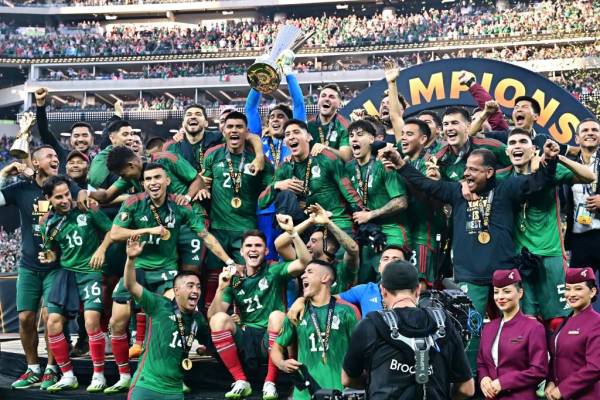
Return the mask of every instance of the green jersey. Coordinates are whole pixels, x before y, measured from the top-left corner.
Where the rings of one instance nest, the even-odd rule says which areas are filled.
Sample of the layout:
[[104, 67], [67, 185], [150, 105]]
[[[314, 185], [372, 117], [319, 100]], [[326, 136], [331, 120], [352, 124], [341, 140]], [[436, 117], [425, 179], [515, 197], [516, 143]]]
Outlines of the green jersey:
[[353, 269], [348, 267], [346, 263], [342, 260], [336, 260], [335, 269], [336, 267], [336, 281], [332, 284], [331, 289], [331, 294], [333, 295], [338, 294], [348, 289], [356, 282], [357, 278], [358, 268]]
[[[529, 196], [521, 206], [520, 212], [516, 213], [515, 222], [515, 236], [516, 250], [518, 254], [524, 246], [532, 253], [539, 256], [563, 256], [564, 252], [560, 218], [560, 206], [556, 184], [572, 184], [575, 177], [574, 173], [559, 163], [556, 170], [555, 183], [549, 183], [541, 190]], [[497, 180], [506, 179], [514, 175], [520, 175], [511, 167], [497, 173]]]
[[[286, 308], [285, 304], [287, 284], [291, 277], [288, 272], [289, 261], [270, 264], [263, 264], [256, 274], [247, 277], [240, 282], [238, 277], [233, 277], [232, 286], [226, 288], [222, 295], [222, 301], [230, 304], [234, 303], [240, 309], [241, 324], [258, 328], [267, 328], [270, 313], [276, 310], [284, 312]], [[236, 288], [232, 287], [239, 284]]]
[[[254, 176], [249, 168], [255, 157], [253, 153], [246, 150], [240, 154], [231, 154], [224, 145], [218, 145], [207, 151], [204, 161], [203, 177], [212, 178], [211, 191], [211, 208], [210, 212], [211, 228], [234, 231], [243, 231], [257, 228], [257, 205], [260, 193], [270, 184], [273, 178], [273, 166], [267, 162], [263, 170]], [[240, 182], [239, 193], [235, 194], [236, 185], [233, 177], [241, 176]], [[234, 207], [232, 202], [235, 196], [242, 201], [238, 208]], [[232, 162], [230, 167], [228, 159]]]
[[105, 189], [110, 186], [110, 182], [109, 178], [111, 174], [107, 167], [107, 162], [108, 154], [114, 146], [110, 145], [101, 151], [92, 159], [88, 174], [88, 183], [93, 187], [98, 189], [102, 188]]
[[493, 139], [485, 139], [474, 137], [470, 137], [465, 144], [462, 150], [456, 155], [450, 145], [444, 146], [436, 155], [440, 169], [442, 179], [450, 181], [461, 181], [463, 177], [467, 159], [471, 152], [476, 149], [486, 149], [491, 151], [496, 156], [498, 169], [511, 165], [510, 160], [506, 153], [506, 146], [500, 141]]
[[318, 115], [310, 120], [307, 125], [308, 127], [308, 131], [312, 137], [312, 143], [320, 143], [328, 146], [334, 149], [339, 149], [343, 146], [349, 146], [349, 137], [347, 129], [349, 123], [345, 118], [338, 114], [337, 113], [328, 124], [323, 125]]
[[[425, 245], [432, 249], [438, 248], [437, 235], [441, 233], [445, 227], [445, 217], [442, 208], [433, 206], [430, 199], [423, 193], [413, 190], [410, 195], [408, 208], [406, 213], [408, 221], [409, 233], [413, 249], [420, 245]], [[429, 156], [425, 155], [409, 162], [409, 163], [423, 174], [426, 174], [426, 162]]]
[[[142, 387], [163, 394], [181, 394], [184, 374], [181, 363], [187, 356], [183, 351], [179, 329], [175, 313], [174, 303], [165, 297], [151, 292], [144, 288], [139, 303], [150, 318], [145, 337], [144, 350], [140, 358], [136, 372], [133, 378], [132, 385]], [[195, 336], [201, 344], [207, 344], [209, 336], [209, 327], [201, 312], [181, 313], [186, 339], [191, 333], [194, 322], [196, 326]]]
[[[197, 175], [196, 169], [182, 157], [176, 154], [165, 152], [156, 152], [151, 157], [151, 162], [157, 163], [163, 166], [171, 182], [168, 188], [168, 193], [179, 194], [187, 194], [189, 186], [194, 180]], [[122, 193], [132, 188], [138, 193], [144, 190], [139, 180], [119, 178], [113, 185]]]
[[[360, 196], [363, 203], [368, 210], [375, 210], [384, 207], [389, 201], [395, 198], [399, 198], [407, 195], [405, 184], [402, 179], [396, 171], [386, 171], [381, 161], [372, 158], [367, 164], [360, 166], [355, 159], [346, 163], [346, 175], [351, 177], [350, 179], [354, 188]], [[384, 233], [389, 236], [399, 236], [400, 231], [402, 237], [406, 238], [406, 217], [404, 211], [393, 215], [383, 216], [368, 222], [377, 224], [381, 226]]]
[[[194, 232], [199, 233], [205, 230], [203, 217], [198, 213], [193, 212], [191, 206], [180, 206], [175, 203], [174, 195], [169, 195], [163, 205], [157, 209], [161, 222], [170, 232], [169, 240], [164, 240], [154, 235], [143, 235], [142, 241], [146, 241], [142, 254], [136, 258], [135, 264], [136, 268], [153, 269], [169, 268], [174, 270], [178, 268], [177, 262], [178, 258], [177, 247], [181, 226], [186, 225]], [[120, 210], [113, 222], [114, 225], [130, 229], [138, 229], [155, 227], [159, 225], [151, 209], [151, 199], [145, 192], [132, 196], [122, 203]]]
[[[310, 309], [312, 308], [318, 322], [319, 332], [325, 335], [329, 305], [311, 308], [307, 303], [305, 307], [304, 316], [297, 326], [293, 325], [287, 317], [284, 321], [282, 329], [276, 341], [280, 346], [287, 347], [297, 341], [298, 353], [298, 361], [307, 366], [309, 372], [322, 388], [343, 390], [344, 388], [341, 382], [341, 374], [344, 358], [347, 351], [350, 338], [353, 329], [360, 317], [357, 309], [339, 298], [335, 304], [331, 326], [329, 343], [325, 350], [326, 362], [323, 362], [323, 344], [313, 323]], [[293, 399], [298, 400], [310, 400], [311, 397], [307, 390], [300, 391], [294, 388]]]
[[[276, 191], [274, 187], [274, 183], [295, 177], [303, 182], [308, 181], [308, 188], [306, 197], [300, 195], [307, 205], [318, 203], [326, 210], [332, 213], [331, 220], [342, 229], [347, 230], [352, 229], [352, 221], [346, 210], [348, 206], [354, 211], [362, 209], [362, 202], [345, 171], [343, 162], [330, 150], [325, 149], [315, 157], [309, 156], [301, 162], [296, 162], [292, 160], [284, 162], [277, 170], [273, 182], [260, 196], [260, 209], [266, 208], [275, 199]], [[307, 168], [310, 161], [311, 169]]]
[[89, 261], [103, 240], [106, 233], [110, 231], [112, 224], [109, 218], [99, 208], [90, 208], [87, 212], [83, 212], [78, 209], [72, 209], [65, 215], [52, 213], [42, 227], [44, 242], [44, 248], [53, 250], [58, 252], [60, 266], [65, 269], [77, 272], [98, 272], [89, 266]]
[[163, 151], [167, 151], [171, 153], [176, 154], [184, 158], [199, 172], [202, 170], [203, 162], [207, 150], [216, 145], [222, 143], [223, 137], [220, 132], [210, 131], [204, 131], [202, 140], [192, 144], [185, 138], [178, 142], [171, 140], [166, 142], [163, 146]]

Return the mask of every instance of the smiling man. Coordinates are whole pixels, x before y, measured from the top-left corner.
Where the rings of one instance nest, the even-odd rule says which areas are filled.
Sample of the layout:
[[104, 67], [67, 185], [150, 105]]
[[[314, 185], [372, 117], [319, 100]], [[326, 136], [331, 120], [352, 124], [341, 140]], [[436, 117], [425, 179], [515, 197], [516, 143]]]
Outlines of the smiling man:
[[[517, 207], [525, 197], [540, 190], [554, 179], [559, 145], [549, 140], [544, 148], [547, 166], [539, 168], [533, 175], [518, 176], [499, 182], [495, 179], [496, 158], [491, 151], [484, 149], [473, 150], [467, 160], [464, 175], [466, 185], [472, 193], [477, 194], [479, 198], [474, 201], [468, 201], [463, 198], [461, 183], [440, 181], [429, 179], [403, 160], [398, 152], [392, 149], [386, 149], [381, 153], [387, 165], [394, 165], [406, 180], [424, 193], [452, 206], [453, 235], [454, 239], [452, 246], [453, 256], [454, 278], [469, 296], [478, 312], [485, 315], [490, 289], [492, 275], [494, 270], [512, 268], [514, 253], [514, 220]], [[473, 341], [469, 349], [470, 361], [474, 370], [478, 344]]]
[[134, 400], [183, 400], [184, 396], [182, 391], [184, 371], [191, 369], [192, 363], [188, 357], [192, 344], [195, 338], [202, 344], [208, 344], [209, 332], [206, 320], [198, 310], [198, 303], [200, 296], [200, 280], [193, 272], [185, 271], [179, 272], [172, 280], [174, 296], [173, 300], [152, 292], [136, 281], [135, 259], [143, 252], [144, 245], [138, 236], [132, 236], [127, 243], [127, 260], [124, 273], [125, 287], [146, 311], [151, 318], [146, 340], [146, 346], [133, 380], [128, 398]]
[[469, 137], [470, 117], [469, 113], [463, 107], [448, 107], [444, 113], [443, 118], [443, 131], [448, 144], [436, 153], [436, 157], [439, 161], [440, 170], [443, 180], [458, 181], [462, 179], [464, 174], [467, 159], [473, 150], [480, 149], [486, 149], [493, 153], [496, 159], [497, 168], [502, 168], [510, 165], [510, 161], [505, 152], [505, 147], [501, 142], [491, 139], [482, 139], [473, 137]]

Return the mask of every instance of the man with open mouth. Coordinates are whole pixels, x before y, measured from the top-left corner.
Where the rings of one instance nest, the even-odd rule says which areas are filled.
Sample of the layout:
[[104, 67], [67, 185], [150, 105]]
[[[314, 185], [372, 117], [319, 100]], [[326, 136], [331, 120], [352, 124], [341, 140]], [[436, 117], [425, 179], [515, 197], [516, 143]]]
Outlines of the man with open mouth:
[[[152, 292], [160, 294], [171, 294], [172, 279], [178, 272], [178, 240], [183, 226], [189, 227], [212, 253], [229, 266], [235, 263], [228, 255], [214, 236], [206, 230], [203, 217], [188, 205], [179, 205], [174, 195], [167, 194], [167, 188], [171, 182], [164, 166], [157, 163], [150, 163], [145, 166], [143, 174], [143, 182], [144, 192], [132, 196], [123, 203], [111, 230], [111, 238], [116, 241], [125, 241], [135, 234], [141, 236], [145, 242], [144, 249], [135, 261], [136, 268], [143, 278], [139, 279], [145, 287]], [[130, 304], [131, 295], [126, 289], [122, 279], [113, 293], [113, 309], [110, 323], [111, 327], [111, 340], [115, 360], [119, 368], [120, 378], [116, 384], [106, 389], [104, 393], [115, 393], [129, 389], [131, 377], [128, 364], [129, 359], [128, 342], [126, 331], [130, 315]]]
[[128, 239], [126, 251], [128, 256], [124, 273], [124, 284], [133, 297], [148, 313], [151, 318], [146, 341], [146, 347], [130, 388], [129, 398], [135, 400], [183, 400], [183, 376], [186, 371], [191, 369], [193, 364], [189, 357], [191, 346], [195, 339], [204, 344], [208, 344], [209, 330], [206, 320], [198, 308], [201, 290], [200, 280], [196, 274], [190, 271], [179, 271], [172, 280], [173, 300], [151, 291], [136, 280], [136, 260], [143, 252], [145, 245], [137, 234]]
[[319, 113], [308, 121], [308, 131], [312, 138], [313, 143], [317, 143], [321, 146], [325, 147], [339, 157], [346, 161], [351, 159], [347, 128], [349, 122], [337, 112], [341, 106], [342, 100], [341, 91], [337, 84], [332, 83], [322, 87], [319, 93], [318, 102]]
[[[562, 295], [565, 282], [564, 272], [567, 267], [566, 258], [562, 244], [563, 242], [557, 185], [592, 184], [597, 176], [585, 166], [559, 155], [555, 181], [544, 186], [542, 190], [529, 196], [521, 205], [515, 221], [515, 239], [517, 254], [525, 247], [533, 254], [541, 257], [542, 261], [535, 275], [525, 275], [522, 280], [525, 293], [522, 301], [524, 313], [538, 317], [545, 321], [547, 327], [553, 332], [568, 314], [569, 310]], [[498, 172], [498, 180], [506, 179], [511, 176], [522, 176], [534, 173], [539, 166], [539, 158], [535, 155], [536, 149], [529, 131], [515, 127], [509, 134], [507, 152], [513, 166]]]
[[[289, 279], [301, 275], [310, 260], [310, 254], [295, 228], [290, 216], [278, 215], [277, 219], [282, 229], [291, 236], [298, 259], [269, 265], [264, 261], [268, 251], [264, 234], [257, 230], [246, 231], [242, 238], [241, 254], [244, 260], [242, 271], [235, 271], [225, 268], [219, 276], [218, 288], [208, 311], [208, 315], [213, 342], [223, 362], [235, 380], [230, 391], [224, 396], [229, 399], [239, 399], [248, 397], [253, 393], [242, 365], [247, 369], [255, 369], [268, 358], [267, 374], [263, 387], [263, 400], [273, 400], [278, 398], [276, 387], [277, 369], [269, 356], [269, 352], [282, 326], [285, 316], [285, 293]], [[232, 304], [239, 310], [239, 325], [227, 312]], [[240, 364], [240, 355], [244, 361]]]
[[443, 116], [443, 130], [447, 144], [435, 156], [439, 160], [440, 170], [443, 180], [456, 181], [463, 179], [467, 159], [473, 150], [480, 149], [487, 149], [493, 153], [497, 161], [497, 168], [503, 168], [510, 165], [510, 160], [506, 154], [505, 149], [505, 145], [498, 141], [493, 139], [483, 139], [469, 136], [470, 122], [470, 116], [467, 110], [461, 107], [452, 106], [446, 109]]

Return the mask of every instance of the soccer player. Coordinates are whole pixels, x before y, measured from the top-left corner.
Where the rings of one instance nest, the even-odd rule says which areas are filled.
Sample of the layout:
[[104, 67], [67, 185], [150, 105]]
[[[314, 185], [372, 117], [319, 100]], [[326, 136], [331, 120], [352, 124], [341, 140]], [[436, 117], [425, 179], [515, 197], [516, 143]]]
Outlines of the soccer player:
[[[542, 190], [531, 195], [520, 205], [521, 211], [516, 215], [515, 228], [515, 241], [517, 253], [521, 253], [521, 248], [526, 248], [533, 254], [541, 257], [542, 263], [533, 276], [523, 276], [523, 285], [525, 293], [522, 302], [524, 313], [541, 317], [553, 332], [571, 311], [562, 296], [565, 284], [566, 256], [562, 244], [563, 240], [560, 222], [560, 208], [556, 184], [572, 185], [577, 183], [589, 184], [595, 181], [596, 175], [582, 165], [559, 155], [555, 181], [544, 186]], [[535, 154], [536, 149], [529, 132], [518, 127], [509, 132], [507, 152], [513, 166], [498, 172], [498, 179], [504, 179], [511, 176], [529, 175], [539, 167], [539, 159]]]
[[443, 141], [442, 140], [442, 136], [443, 124], [441, 119], [438, 114], [434, 111], [429, 110], [425, 110], [418, 114], [417, 119], [418, 119], [424, 122], [429, 126], [430, 130], [430, 136], [428, 141], [425, 146], [429, 153], [433, 155], [437, 153], [441, 149]]
[[385, 141], [389, 143], [398, 143], [400, 140], [400, 136], [404, 123], [403, 116], [407, 107], [407, 103], [403, 96], [399, 94], [396, 83], [399, 76], [399, 68], [395, 61], [389, 60], [384, 61], [384, 72], [388, 87], [380, 104], [379, 113], [386, 127], [386, 132]]
[[[216, 254], [218, 258], [228, 265], [233, 265], [234, 261], [228, 256], [214, 236], [205, 230], [203, 219], [188, 206], [177, 205], [173, 196], [166, 193], [170, 180], [163, 166], [155, 163], [148, 163], [144, 171], [143, 176], [144, 193], [134, 195], [121, 205], [121, 209], [114, 221], [111, 231], [111, 239], [122, 242], [134, 235], [142, 235], [146, 243], [142, 254], [136, 258], [135, 265], [143, 277], [142, 283], [148, 290], [162, 295], [171, 289], [172, 279], [177, 273], [177, 244], [182, 225], [186, 225], [203, 240], [207, 248]], [[129, 301], [131, 297], [121, 280], [113, 293], [113, 310], [110, 323], [113, 353], [120, 372], [120, 380], [114, 385], [106, 389], [104, 393], [115, 393], [129, 388], [130, 376], [128, 361], [128, 341], [126, 331], [130, 315]]]
[[[219, 285], [208, 312], [213, 342], [223, 362], [235, 380], [230, 391], [224, 396], [229, 399], [240, 399], [252, 395], [252, 390], [241, 365], [254, 370], [268, 357], [268, 352], [281, 328], [285, 315], [284, 294], [289, 280], [301, 274], [310, 260], [310, 255], [293, 225], [291, 217], [278, 215], [281, 226], [288, 234], [292, 235], [295, 248], [299, 258], [291, 262], [281, 262], [268, 265], [264, 261], [268, 251], [264, 234], [256, 229], [244, 233], [241, 252], [245, 262], [241, 276], [233, 275], [226, 268], [219, 276]], [[277, 369], [269, 357], [267, 374], [263, 387], [263, 400], [272, 400], [278, 398], [276, 387]], [[226, 312], [233, 303], [239, 311], [239, 327]], [[238, 349], [245, 362], [240, 364]]]
[[[301, 235], [306, 231], [312, 229], [314, 230], [306, 242], [306, 246], [312, 259], [318, 259], [330, 263], [336, 270], [336, 280], [332, 283], [331, 292], [335, 294], [348, 288], [355, 283], [360, 261], [359, 245], [350, 236], [330, 220], [329, 215], [318, 203], [308, 207], [309, 218], [296, 226], [295, 230]], [[275, 244], [278, 253], [281, 258], [288, 261], [296, 259], [297, 255], [293, 246], [292, 236], [284, 232], [276, 239]], [[335, 258], [341, 246], [344, 250], [343, 256]]]
[[[417, 267], [419, 274], [419, 279], [424, 290], [426, 285], [431, 286], [437, 278], [438, 274], [437, 269], [441, 234], [445, 228], [445, 218], [440, 205], [409, 185], [410, 192], [409, 203], [406, 213], [413, 254], [409, 260]], [[439, 179], [439, 170], [432, 162], [432, 155], [427, 151], [426, 147], [430, 137], [430, 126], [421, 119], [408, 119], [403, 127], [400, 144], [403, 155], [408, 158], [410, 164], [426, 176]]]
[[[16, 307], [19, 314], [19, 332], [27, 363], [27, 371], [12, 384], [13, 389], [24, 389], [41, 384], [43, 391], [58, 380], [58, 371], [50, 351], [48, 355], [48, 364], [43, 374], [39, 366], [37, 353], [38, 339], [36, 324], [36, 315], [40, 308], [40, 300], [44, 298], [44, 304], [47, 304], [48, 296], [58, 270], [58, 263], [43, 264], [39, 262], [38, 255], [42, 242], [40, 227], [40, 218], [48, 212], [50, 204], [42, 192], [42, 185], [49, 177], [57, 175], [59, 168], [59, 161], [55, 150], [46, 144], [31, 151], [31, 162], [34, 172], [34, 179], [23, 179], [0, 190], [0, 206], [15, 205], [19, 212], [22, 238], [21, 260], [18, 270]], [[26, 165], [14, 162], [0, 170], [0, 188], [9, 175], [26, 173]], [[74, 194], [80, 189], [74, 184], [70, 186]], [[48, 318], [45, 307], [41, 310], [43, 318]]]
[[52, 291], [49, 296], [48, 313], [48, 332], [50, 348], [63, 374], [62, 378], [55, 384], [47, 388], [48, 393], [78, 388], [78, 384], [69, 357], [69, 347], [63, 332], [64, 323], [79, 312], [79, 302], [83, 303], [85, 327], [89, 338], [89, 345], [94, 371], [91, 383], [87, 388], [88, 392], [102, 392], [106, 386], [104, 371], [105, 336], [100, 327], [100, 318], [103, 310], [102, 295], [102, 274], [101, 269], [104, 263], [106, 251], [111, 242], [110, 236], [111, 222], [107, 216], [95, 207], [84, 212], [74, 208], [67, 178], [55, 175], [44, 182], [43, 191], [53, 210], [48, 216], [41, 228], [45, 249], [39, 253], [39, 261], [44, 264], [58, 261], [61, 267], [56, 276]]
[[111, 144], [97, 154], [92, 161], [88, 175], [88, 181], [91, 186], [97, 189], [103, 188], [104, 189], [108, 188], [118, 177], [112, 176], [107, 166], [107, 158], [109, 153], [113, 147], [122, 146], [131, 146], [133, 133], [131, 124], [123, 120], [119, 119], [112, 122], [107, 128], [108, 136], [110, 140]]
[[332, 219], [336, 225], [347, 232], [351, 232], [352, 222], [350, 215], [346, 213], [347, 206], [354, 211], [362, 210], [362, 202], [345, 173], [342, 160], [328, 149], [319, 148], [311, 150], [311, 137], [304, 122], [293, 119], [284, 124], [285, 139], [292, 152], [291, 160], [285, 162], [276, 172], [273, 181], [260, 196], [260, 207], [263, 208], [274, 201], [278, 213], [289, 215], [293, 217], [296, 225], [307, 218], [304, 212], [306, 206], [317, 203], [332, 213]]
[[510, 161], [505, 151], [507, 146], [496, 140], [492, 139], [484, 139], [473, 137], [469, 137], [470, 119], [470, 115], [464, 108], [451, 106], [446, 109], [443, 116], [443, 131], [448, 144], [436, 153], [443, 180], [456, 181], [462, 180], [465, 169], [466, 161], [471, 152], [476, 149], [488, 149], [496, 156], [498, 168], [506, 167], [510, 165]]
[[331, 83], [321, 88], [318, 100], [319, 113], [308, 122], [307, 130], [311, 135], [313, 143], [317, 144], [326, 148], [342, 159], [346, 161], [351, 159], [351, 153], [349, 145], [347, 127], [350, 123], [338, 113], [342, 100], [341, 91], [337, 84]]
[[[273, 172], [273, 166], [268, 162], [263, 171], [255, 171], [252, 164], [256, 156], [246, 146], [247, 140], [249, 136], [257, 137], [248, 133], [247, 126], [247, 120], [244, 114], [234, 111], [227, 115], [224, 127], [225, 144], [213, 147], [205, 155], [203, 171], [203, 177], [212, 181], [210, 189], [201, 189], [197, 196], [199, 200], [210, 199], [210, 211], [209, 215], [212, 232], [229, 254], [233, 255], [239, 264], [242, 260], [239, 252], [244, 231], [257, 228], [257, 205], [260, 192], [272, 182]], [[206, 306], [208, 307], [214, 295], [217, 285], [217, 278], [223, 264], [210, 253], [206, 258], [207, 275]]]
[[351, 146], [354, 159], [346, 164], [346, 174], [350, 179], [355, 190], [360, 196], [365, 209], [353, 212], [353, 222], [358, 225], [358, 236], [366, 236], [371, 237], [377, 231], [385, 236], [383, 240], [372, 241], [367, 239], [362, 245], [360, 268], [358, 274], [358, 283], [373, 281], [376, 276], [381, 252], [386, 244], [401, 246], [409, 244], [409, 236], [406, 228], [407, 218], [404, 212], [408, 203], [406, 188], [401, 178], [393, 171], [386, 171], [383, 165], [372, 153], [372, 145], [375, 139], [375, 128], [369, 121], [360, 120], [352, 123], [348, 128]]
[[[305, 365], [310, 374], [321, 388], [344, 390], [341, 380], [342, 365], [352, 331], [360, 317], [358, 310], [353, 306], [333, 297], [330, 292], [331, 285], [335, 280], [335, 269], [329, 264], [320, 260], [314, 260], [307, 266], [302, 278], [304, 296], [307, 300], [304, 315], [297, 325], [293, 325], [289, 319], [285, 319], [281, 331], [274, 344], [271, 353], [272, 362], [282, 371], [288, 373], [296, 372], [301, 365]], [[285, 348], [294, 344], [297, 343], [298, 353], [298, 360], [284, 357]], [[294, 389], [293, 399], [297, 400], [311, 400], [311, 394], [306, 390]]]
[[140, 241], [140, 236], [134, 235], [127, 242], [127, 259], [124, 275], [125, 286], [135, 299], [147, 312], [151, 318], [146, 341], [146, 346], [132, 383], [128, 398], [132, 400], [183, 400], [183, 370], [188, 370], [193, 366], [188, 356], [194, 338], [205, 344], [209, 336], [208, 326], [204, 317], [198, 310], [198, 303], [200, 296], [200, 279], [191, 271], [181, 271], [173, 279], [174, 301], [149, 290], [136, 280], [136, 259], [143, 254], [144, 244]]
[[184, 115], [181, 127], [184, 133], [182, 140], [178, 141], [174, 140], [167, 141], [163, 146], [163, 151], [167, 151], [181, 156], [187, 160], [198, 172], [201, 172], [204, 158], [206, 151], [222, 142], [222, 136], [219, 132], [207, 131], [208, 123], [206, 110], [202, 105], [192, 104], [184, 108]]

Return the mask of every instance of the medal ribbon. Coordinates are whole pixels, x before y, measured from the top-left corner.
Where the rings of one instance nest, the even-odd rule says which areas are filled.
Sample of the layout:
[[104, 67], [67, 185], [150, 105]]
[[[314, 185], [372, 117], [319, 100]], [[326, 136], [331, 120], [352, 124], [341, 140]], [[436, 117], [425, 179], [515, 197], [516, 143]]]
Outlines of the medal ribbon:
[[[583, 184], [584, 193], [588, 195], [593, 195], [597, 194], [597, 186], [598, 178], [593, 182], [589, 184]], [[600, 148], [596, 153], [594, 157], [596, 158], [592, 161], [593, 165], [592, 171], [597, 175], [599, 169], [600, 163]], [[584, 165], [583, 159], [580, 155], [579, 160], [579, 162]]]
[[241, 182], [242, 174], [245, 163], [245, 154], [243, 151], [238, 169], [238, 173], [234, 171], [233, 163], [229, 151], [226, 151], [226, 160], [227, 162], [229, 175], [233, 183], [234, 197], [240, 197], [241, 187]]
[[317, 116], [317, 127], [319, 134], [320, 139], [320, 143], [329, 146], [329, 142], [333, 129], [335, 123], [337, 119], [337, 114], [336, 114], [329, 123], [327, 136], [324, 136], [323, 130], [319, 116]]
[[312, 164], [313, 160], [311, 156], [309, 156], [307, 163], [304, 180], [302, 194], [303, 192], [304, 197], [307, 197], [310, 190], [309, 187], [309, 182], [312, 174], [311, 170], [312, 168]]
[[[55, 227], [51, 232], [50, 235], [47, 235], [47, 240], [45, 240], [43, 245], [42, 246], [44, 249], [48, 243], [53, 241], [60, 230], [63, 224], [66, 220], [68, 215], [64, 215]], [[48, 228], [46, 231], [46, 235], [48, 233], [47, 232]]]
[[274, 162], [275, 168], [279, 167], [280, 162], [282, 145], [284, 140], [280, 140], [276, 150], [274, 144], [274, 143], [272, 138], [270, 136], [267, 140]]
[[492, 189], [487, 197], [485, 207], [483, 204], [482, 198], [478, 203], [480, 215], [481, 231], [489, 232], [489, 220], [491, 212], [492, 207], [492, 203], [494, 195], [494, 189]]
[[[154, 218], [158, 225], [162, 226], [166, 229], [169, 229], [168, 228], [163, 222], [159, 214], [156, 206], [150, 201], [150, 208]], [[166, 199], [169, 215], [169, 220], [172, 220], [172, 214], [173, 216], [172, 210]]]
[[334, 297], [331, 297], [328, 305], [328, 309], [324, 337], [320, 328], [317, 316], [312, 304], [309, 303], [308, 308], [311, 318], [312, 323], [315, 330], [323, 348], [322, 358], [325, 363], [326, 357], [326, 353], [328, 349], [328, 345], [330, 337], [332, 323], [336, 300]]
[[363, 205], [368, 208], [367, 204], [368, 198], [368, 185], [370, 176], [374, 162], [373, 157], [369, 161], [365, 175], [364, 182], [362, 178], [360, 166], [356, 162], [355, 169], [356, 177], [358, 185], [358, 192], [361, 197]]
[[[196, 319], [194, 318], [192, 324], [189, 335], [187, 337], [185, 334], [185, 329], [181, 312], [174, 299], [172, 302], [173, 309], [176, 319], [180, 341], [183, 350], [182, 359], [187, 358], [191, 349], [197, 331], [198, 325]], [[198, 312], [197, 306], [192, 315], [195, 317]]]

